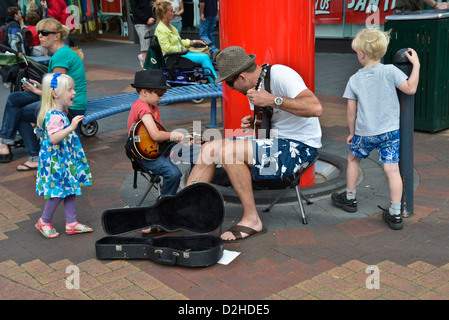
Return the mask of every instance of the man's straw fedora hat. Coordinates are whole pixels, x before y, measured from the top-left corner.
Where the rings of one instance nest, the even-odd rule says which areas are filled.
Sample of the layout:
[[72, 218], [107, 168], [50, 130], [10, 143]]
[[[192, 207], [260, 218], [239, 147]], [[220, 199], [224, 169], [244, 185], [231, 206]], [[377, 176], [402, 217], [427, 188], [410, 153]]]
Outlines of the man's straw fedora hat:
[[218, 83], [223, 81], [226, 79], [233, 77], [242, 72], [252, 65], [255, 62], [256, 56], [252, 54], [248, 55], [242, 47], [236, 46], [232, 46], [227, 48], [222, 51], [217, 55], [216, 59], [219, 75], [215, 81]]

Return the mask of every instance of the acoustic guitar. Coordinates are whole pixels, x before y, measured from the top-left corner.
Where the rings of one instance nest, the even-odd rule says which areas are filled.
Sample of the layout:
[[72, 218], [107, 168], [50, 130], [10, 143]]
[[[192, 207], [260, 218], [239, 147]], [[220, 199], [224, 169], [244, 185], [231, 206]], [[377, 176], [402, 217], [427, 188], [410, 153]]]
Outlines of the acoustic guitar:
[[[271, 119], [273, 112], [272, 107], [266, 107], [254, 106], [254, 135], [256, 139], [265, 139], [269, 138], [271, 126]], [[262, 70], [257, 81], [255, 89], [260, 92], [261, 87], [266, 75], [267, 71], [266, 66], [267, 68], [268, 64], [262, 64]]]
[[[141, 120], [131, 126], [129, 134], [133, 136], [132, 137], [133, 145], [132, 150], [136, 156], [150, 161], [158, 159], [161, 156], [165, 154], [171, 145], [177, 143], [168, 140], [161, 142], [157, 142], [152, 139], [145, 126]], [[166, 131], [161, 124], [155, 121], [158, 130], [162, 131]]]

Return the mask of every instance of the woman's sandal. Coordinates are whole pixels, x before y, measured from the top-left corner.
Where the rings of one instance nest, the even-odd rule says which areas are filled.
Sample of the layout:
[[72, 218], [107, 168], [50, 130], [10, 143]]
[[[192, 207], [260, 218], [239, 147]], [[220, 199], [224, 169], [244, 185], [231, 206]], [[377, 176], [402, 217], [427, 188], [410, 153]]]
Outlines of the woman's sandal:
[[[55, 238], [59, 236], [59, 233], [53, 228], [51, 223], [43, 223], [42, 219], [40, 218], [39, 217], [38, 223], [35, 224], [35, 228], [46, 238], [50, 239]], [[43, 229], [42, 228], [43, 226], [47, 226], [51, 228], [50, 229], [49, 231], [44, 233]]]
[[[76, 234], [93, 232], [93, 229], [86, 225], [76, 222], [76, 224], [72, 225], [68, 223], [66, 223], [66, 231], [65, 229], [66, 234], [71, 235]], [[81, 230], [77, 230], [76, 231], [75, 226], [79, 225], [83, 226]], [[67, 228], [68, 227], [72, 230], [67, 230]]]

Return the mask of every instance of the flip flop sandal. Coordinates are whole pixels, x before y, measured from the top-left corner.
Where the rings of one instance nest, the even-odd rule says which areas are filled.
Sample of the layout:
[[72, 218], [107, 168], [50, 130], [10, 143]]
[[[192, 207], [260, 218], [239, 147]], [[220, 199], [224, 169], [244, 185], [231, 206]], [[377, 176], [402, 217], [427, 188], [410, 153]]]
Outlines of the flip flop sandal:
[[[55, 238], [60, 235], [55, 231], [57, 230], [53, 228], [51, 223], [43, 223], [40, 218], [38, 221], [39, 222], [35, 224], [35, 228], [46, 238], [50, 239]], [[44, 233], [42, 227], [45, 226], [49, 226], [50, 228], [50, 230], [48, 232]]]
[[[90, 228], [86, 225], [82, 224], [78, 222], [74, 225], [70, 225], [69, 223], [66, 223], [66, 229], [65, 231], [67, 235], [79, 234], [84, 233], [88, 233], [93, 232], [93, 229], [89, 230], [86, 228]], [[74, 226], [81, 225], [83, 226], [81, 230], [76, 230]], [[71, 228], [71, 230], [67, 230], [67, 227]]]
[[22, 169], [16, 168], [16, 171], [23, 172], [32, 171], [37, 170], [37, 167], [31, 167], [26, 164], [27, 163], [23, 163], [20, 165], [26, 167], [26, 169]]
[[[266, 233], [267, 229], [265, 227], [260, 231], [259, 232], [249, 227], [244, 226], [240, 225], [235, 225], [230, 228], [227, 231], [231, 232], [234, 235], [235, 239], [233, 240], [223, 240], [223, 242], [228, 243], [243, 241], [247, 239], [255, 237], [262, 234]], [[242, 233], [245, 233], [249, 235], [244, 238], [242, 237]]]

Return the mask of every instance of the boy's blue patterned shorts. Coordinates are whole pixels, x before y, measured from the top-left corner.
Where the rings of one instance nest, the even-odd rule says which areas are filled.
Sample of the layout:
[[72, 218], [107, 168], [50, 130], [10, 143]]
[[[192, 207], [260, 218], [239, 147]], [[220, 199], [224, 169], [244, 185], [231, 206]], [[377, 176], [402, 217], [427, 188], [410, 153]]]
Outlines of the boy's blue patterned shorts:
[[379, 161], [383, 163], [395, 163], [399, 162], [399, 155], [400, 137], [399, 130], [392, 131], [382, 134], [375, 136], [362, 136], [354, 135], [350, 148], [350, 152], [357, 157], [363, 159], [367, 158], [370, 152], [375, 148], [376, 148], [379, 154]]
[[254, 180], [271, 179], [281, 179], [290, 176], [294, 173], [301, 170], [317, 157], [317, 149], [304, 144], [296, 140], [282, 139], [260, 139], [256, 140], [252, 140], [253, 148], [253, 166], [252, 175]]

